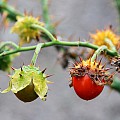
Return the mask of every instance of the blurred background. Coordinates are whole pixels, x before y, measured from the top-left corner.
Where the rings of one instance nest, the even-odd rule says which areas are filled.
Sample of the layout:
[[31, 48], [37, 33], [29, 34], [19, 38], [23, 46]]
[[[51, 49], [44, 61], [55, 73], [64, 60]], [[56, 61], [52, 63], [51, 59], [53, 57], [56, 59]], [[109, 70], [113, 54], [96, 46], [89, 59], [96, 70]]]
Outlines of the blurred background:
[[[54, 82], [54, 84], [49, 85], [49, 90], [48, 94], [47, 101], [43, 102], [39, 98], [31, 103], [24, 103], [17, 99], [14, 94], [10, 92], [6, 94], [0, 94], [0, 120], [57, 120], [99, 120], [120, 120], [120, 94], [117, 92], [106, 87], [100, 96], [99, 96], [93, 100], [89, 101], [85, 101], [79, 98], [74, 92], [73, 88], [69, 88], [69, 84], [68, 80], [70, 76], [68, 70], [69, 69], [64, 69], [56, 62], [57, 52], [53, 47], [43, 49], [37, 61], [37, 66], [40, 66], [41, 70], [47, 67], [46, 73], [55, 75], [48, 79]], [[75, 34], [76, 38], [87, 39], [89, 38], [89, 32], [95, 33], [96, 29], [103, 29], [108, 26], [112, 24], [116, 31], [118, 28], [118, 14], [113, 0], [94, 0], [96, 1], [90, 0], [51, 0], [50, 10], [51, 18], [54, 18], [53, 22], [58, 20], [63, 19], [61, 23], [57, 28], [57, 33], [67, 38], [69, 36], [72, 34]], [[21, 11], [22, 13], [26, 10], [28, 13], [32, 11], [35, 17], [40, 16], [42, 14], [40, 0], [9, 0], [8, 3], [13, 6], [15, 6], [17, 10]], [[29, 64], [34, 52], [33, 50], [29, 52], [25, 52], [21, 53], [21, 56], [17, 57], [13, 62], [13, 67], [18, 68], [24, 64], [27, 65]], [[7, 30], [1, 29], [0, 32], [0, 41], [7, 41], [9, 40], [18, 43], [18, 36], [10, 33], [10, 26]], [[0, 87], [3, 91], [8, 85], [9, 78], [7, 77], [7, 73], [0, 71]], [[32, 42], [31, 45], [35, 44], [37, 43]]]

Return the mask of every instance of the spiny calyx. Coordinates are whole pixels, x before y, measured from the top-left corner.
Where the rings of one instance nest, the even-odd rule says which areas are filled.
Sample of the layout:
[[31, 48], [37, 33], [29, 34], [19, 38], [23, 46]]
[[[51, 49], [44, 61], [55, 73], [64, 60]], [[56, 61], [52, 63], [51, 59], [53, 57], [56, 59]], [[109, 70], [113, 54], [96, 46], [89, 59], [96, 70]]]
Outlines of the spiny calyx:
[[43, 100], [46, 100], [48, 89], [47, 83], [51, 83], [45, 78], [49, 77], [44, 74], [45, 70], [42, 71], [38, 70], [40, 69], [34, 66], [28, 65], [29, 66], [24, 66], [18, 69], [11, 68], [14, 70], [14, 74], [11, 76], [10, 77], [11, 79], [9, 83], [9, 87], [3, 91], [2, 92], [2, 93], [6, 93], [10, 91], [11, 90], [18, 98], [24, 102], [30, 102], [34, 100], [39, 97]]
[[[98, 63], [96, 60], [93, 62], [92, 63], [91, 59], [85, 60], [87, 61], [82, 60], [82, 58], [80, 58], [80, 62], [76, 62], [74, 65], [74, 67], [71, 67], [70, 70], [71, 77], [81, 77], [87, 75], [92, 79], [90, 80], [93, 80], [97, 85], [101, 85], [110, 84], [113, 82], [112, 78], [114, 74], [109, 75], [107, 71], [111, 68], [106, 68], [104, 67], [106, 66], [101, 64], [102, 58]], [[72, 87], [72, 83], [71, 82], [70, 87]]]

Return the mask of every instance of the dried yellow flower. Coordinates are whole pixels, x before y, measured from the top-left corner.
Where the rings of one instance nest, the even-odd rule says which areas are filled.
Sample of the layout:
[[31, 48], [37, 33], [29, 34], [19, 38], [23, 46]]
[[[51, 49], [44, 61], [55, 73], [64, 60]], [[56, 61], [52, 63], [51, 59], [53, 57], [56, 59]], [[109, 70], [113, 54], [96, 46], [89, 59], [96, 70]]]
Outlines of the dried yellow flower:
[[110, 29], [100, 30], [102, 31], [98, 30], [97, 31], [95, 34], [90, 34], [90, 36], [93, 40], [93, 44], [100, 46], [105, 45], [108, 47], [109, 50], [110, 48], [109, 44], [105, 41], [106, 38], [110, 40], [113, 44], [115, 46], [117, 46], [119, 43], [120, 37], [117, 35], [109, 28]]

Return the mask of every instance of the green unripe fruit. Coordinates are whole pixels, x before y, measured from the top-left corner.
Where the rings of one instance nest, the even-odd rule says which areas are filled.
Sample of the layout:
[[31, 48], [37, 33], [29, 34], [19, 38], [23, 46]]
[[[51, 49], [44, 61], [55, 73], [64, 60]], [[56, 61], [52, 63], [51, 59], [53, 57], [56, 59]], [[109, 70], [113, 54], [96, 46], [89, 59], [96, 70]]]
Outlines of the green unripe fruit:
[[18, 69], [14, 69], [14, 73], [11, 77], [11, 79], [9, 83], [9, 87], [5, 90], [1, 92], [4, 93], [11, 91], [10, 90], [17, 96], [18, 100], [19, 99], [24, 102], [30, 102], [34, 100], [39, 97], [43, 100], [46, 100], [48, 89], [47, 83], [48, 83], [50, 82], [46, 80], [46, 77], [48, 77], [44, 74], [45, 70], [41, 71], [40, 72], [39, 68], [29, 65], [28, 66], [24, 66]]
[[24, 102], [30, 102], [38, 98], [38, 96], [34, 90], [34, 86], [33, 83], [30, 83], [29, 85], [20, 91], [19, 91], [16, 93], [15, 94], [17, 98]]

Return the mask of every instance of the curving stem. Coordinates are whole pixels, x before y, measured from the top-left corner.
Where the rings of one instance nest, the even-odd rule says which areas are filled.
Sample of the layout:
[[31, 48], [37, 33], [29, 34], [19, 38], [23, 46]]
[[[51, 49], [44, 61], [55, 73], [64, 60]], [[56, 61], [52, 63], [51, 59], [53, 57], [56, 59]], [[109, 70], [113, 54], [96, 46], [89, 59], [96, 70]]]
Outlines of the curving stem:
[[37, 58], [38, 58], [38, 55], [42, 47], [43, 43], [39, 43], [36, 47], [33, 57], [31, 61], [31, 65], [35, 66]]
[[19, 47], [19, 46], [15, 44], [15, 43], [11, 41], [6, 41], [8, 42], [1, 42], [0, 45], [0, 49], [4, 48], [6, 46], [11, 46], [15, 48], [16, 49], [20, 48]]
[[109, 45], [111, 50], [117, 53], [116, 47], [115, 46], [110, 39], [106, 38], [105, 37], [105, 42]]
[[92, 62], [94, 62], [94, 61], [98, 55], [102, 52], [107, 50], [107, 46], [103, 45], [104, 46], [101, 46], [96, 50], [91, 59]]

